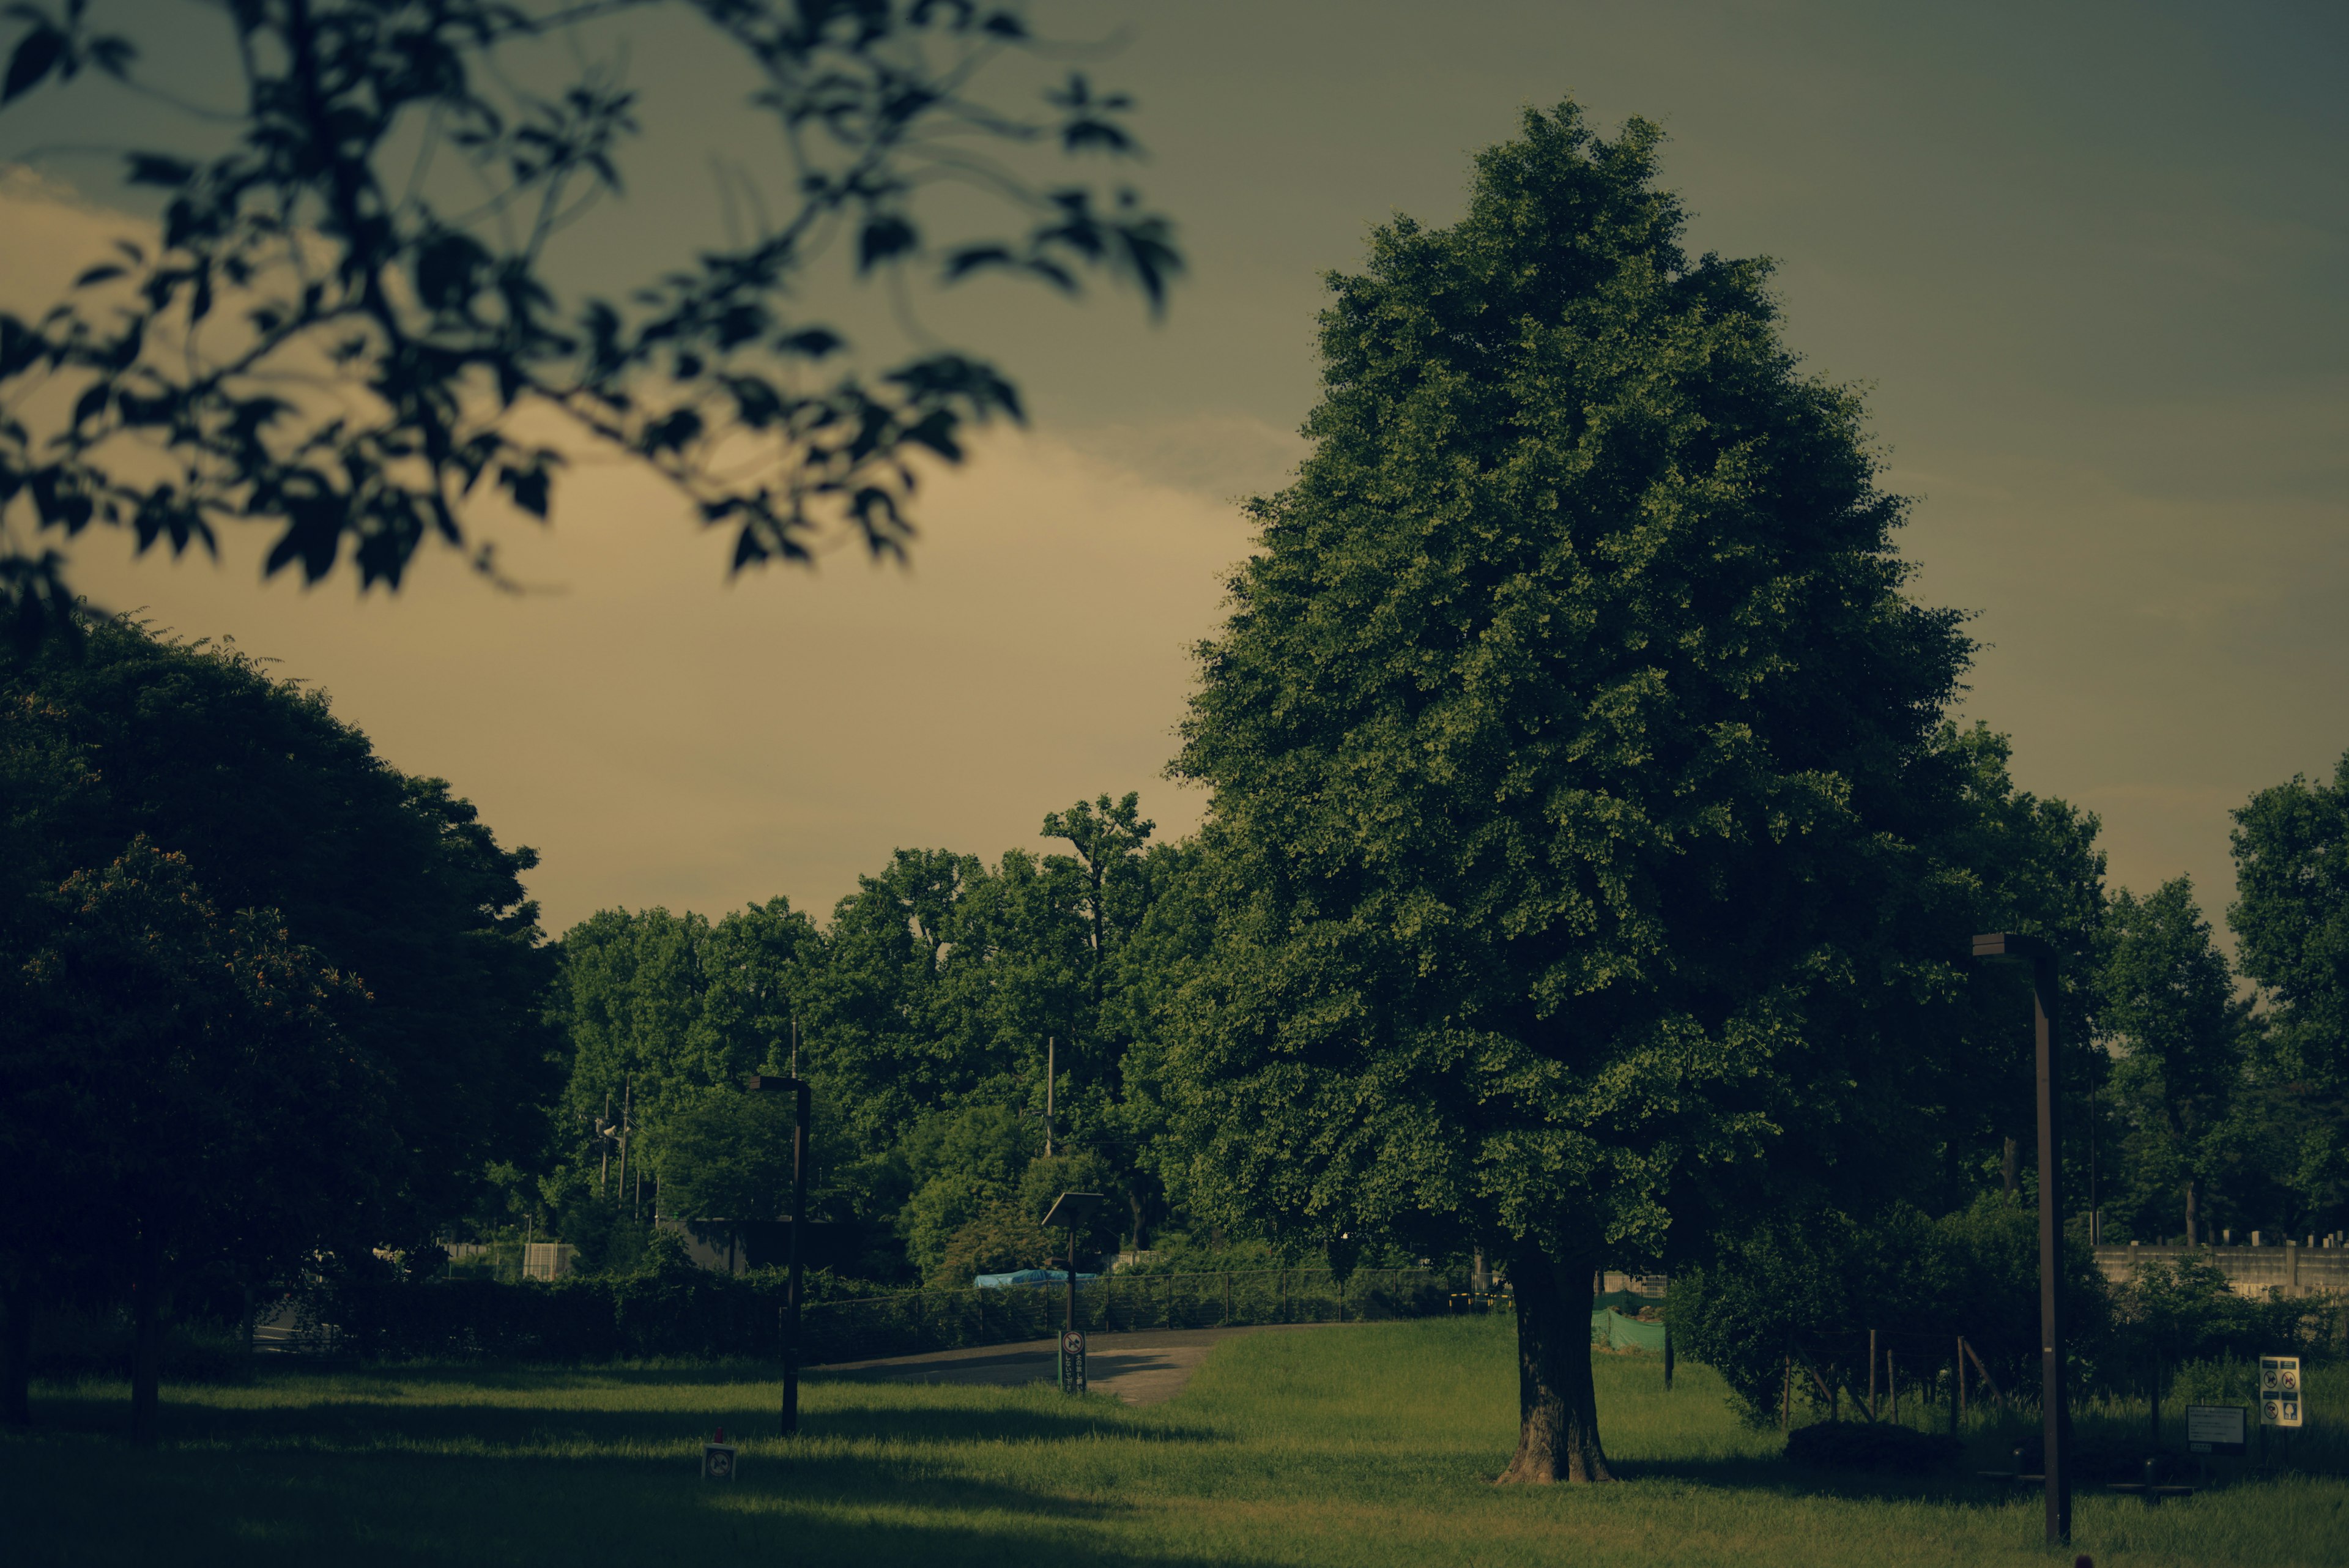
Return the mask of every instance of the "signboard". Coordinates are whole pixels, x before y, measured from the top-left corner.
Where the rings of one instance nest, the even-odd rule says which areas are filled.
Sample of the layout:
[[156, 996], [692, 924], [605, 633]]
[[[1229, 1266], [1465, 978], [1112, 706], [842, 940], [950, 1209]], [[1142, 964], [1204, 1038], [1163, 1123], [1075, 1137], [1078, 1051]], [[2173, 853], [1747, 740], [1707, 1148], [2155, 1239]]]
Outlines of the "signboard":
[[2301, 1361], [2297, 1356], [2264, 1356], [2261, 1358], [2261, 1423], [2282, 1428], [2298, 1428], [2303, 1424]]
[[1063, 1392], [1081, 1393], [1087, 1388], [1085, 1336], [1081, 1330], [1067, 1329], [1061, 1337], [1059, 1351], [1059, 1386]]
[[2185, 1429], [2188, 1452], [2199, 1455], [2241, 1455], [2245, 1453], [2248, 1410], [2242, 1407], [2188, 1405], [2185, 1414]]
[[730, 1482], [736, 1479], [738, 1450], [735, 1445], [720, 1443], [705, 1443], [702, 1473], [705, 1480]]

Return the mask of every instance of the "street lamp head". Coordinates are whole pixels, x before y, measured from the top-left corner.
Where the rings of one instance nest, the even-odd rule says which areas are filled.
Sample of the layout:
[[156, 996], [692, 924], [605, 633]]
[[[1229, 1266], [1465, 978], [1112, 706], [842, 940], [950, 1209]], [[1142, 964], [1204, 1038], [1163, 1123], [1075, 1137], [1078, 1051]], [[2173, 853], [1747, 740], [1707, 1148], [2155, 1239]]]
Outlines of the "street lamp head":
[[1974, 935], [1971, 940], [1971, 957], [1979, 961], [2038, 962], [2053, 961], [2056, 955], [2051, 945], [2039, 938], [2019, 933], [1998, 932]]

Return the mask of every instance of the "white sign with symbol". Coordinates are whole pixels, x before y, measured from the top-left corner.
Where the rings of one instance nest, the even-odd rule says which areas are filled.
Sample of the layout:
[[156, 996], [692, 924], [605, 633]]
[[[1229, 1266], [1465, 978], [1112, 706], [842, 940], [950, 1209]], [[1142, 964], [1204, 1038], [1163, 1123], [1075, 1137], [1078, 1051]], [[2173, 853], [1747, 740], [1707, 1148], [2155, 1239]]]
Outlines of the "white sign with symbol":
[[2293, 1356], [2262, 1356], [2260, 1363], [2262, 1424], [2284, 1428], [2298, 1428], [2303, 1424], [2301, 1359]]

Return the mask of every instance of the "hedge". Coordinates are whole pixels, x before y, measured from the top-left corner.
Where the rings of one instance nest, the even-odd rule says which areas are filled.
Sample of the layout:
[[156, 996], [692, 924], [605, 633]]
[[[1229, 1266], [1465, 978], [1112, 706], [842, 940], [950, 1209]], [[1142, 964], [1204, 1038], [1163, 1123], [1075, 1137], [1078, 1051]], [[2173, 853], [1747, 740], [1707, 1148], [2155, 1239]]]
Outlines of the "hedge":
[[[742, 1275], [574, 1275], [553, 1282], [466, 1279], [355, 1282], [313, 1295], [302, 1304], [302, 1348], [369, 1360], [474, 1358], [578, 1364], [657, 1357], [771, 1359], [779, 1358], [785, 1281], [779, 1271]], [[1079, 1326], [1092, 1332], [1426, 1316], [1451, 1310], [1454, 1282], [1432, 1270], [1357, 1270], [1342, 1282], [1327, 1268], [1118, 1276], [1080, 1284]], [[802, 1364], [812, 1366], [1048, 1337], [1062, 1326], [1067, 1299], [1060, 1285], [850, 1295], [822, 1278], [812, 1280], [802, 1315]]]

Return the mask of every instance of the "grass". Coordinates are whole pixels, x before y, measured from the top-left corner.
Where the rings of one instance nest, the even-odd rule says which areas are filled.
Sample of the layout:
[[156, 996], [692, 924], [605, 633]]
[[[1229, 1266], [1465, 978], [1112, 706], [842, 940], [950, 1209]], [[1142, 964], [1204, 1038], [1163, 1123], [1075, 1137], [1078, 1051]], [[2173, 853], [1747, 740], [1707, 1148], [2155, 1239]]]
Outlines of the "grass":
[[[324, 1376], [272, 1373], [249, 1385], [167, 1387], [167, 1446], [145, 1455], [124, 1447], [125, 1390], [93, 1383], [40, 1391], [36, 1435], [0, 1439], [0, 1534], [11, 1563], [857, 1563], [1332, 1564], [1721, 1564], [1723, 1568], [2059, 1562], [2041, 1547], [2038, 1501], [1971, 1481], [1904, 1482], [1806, 1474], [1780, 1460], [1778, 1435], [1740, 1427], [1709, 1374], [1689, 1366], [1668, 1396], [1651, 1360], [1600, 1357], [1601, 1424], [1627, 1483], [1606, 1488], [1492, 1488], [1513, 1442], [1515, 1377], [1506, 1320], [1467, 1318], [1255, 1335], [1225, 1344], [1174, 1401], [1142, 1411], [1034, 1388], [930, 1387], [814, 1380], [805, 1387], [806, 1436], [792, 1444], [751, 1436], [732, 1488], [698, 1480], [698, 1443], [716, 1424], [745, 1435], [770, 1430], [778, 1388], [702, 1366], [570, 1371], [412, 1368]], [[2335, 1476], [2254, 1480], [2153, 1511], [2099, 1494], [2079, 1498], [2075, 1547], [2110, 1565], [2349, 1563], [2349, 1485]], [[1985, 1430], [1977, 1442], [1986, 1457], [2005, 1439]]]

